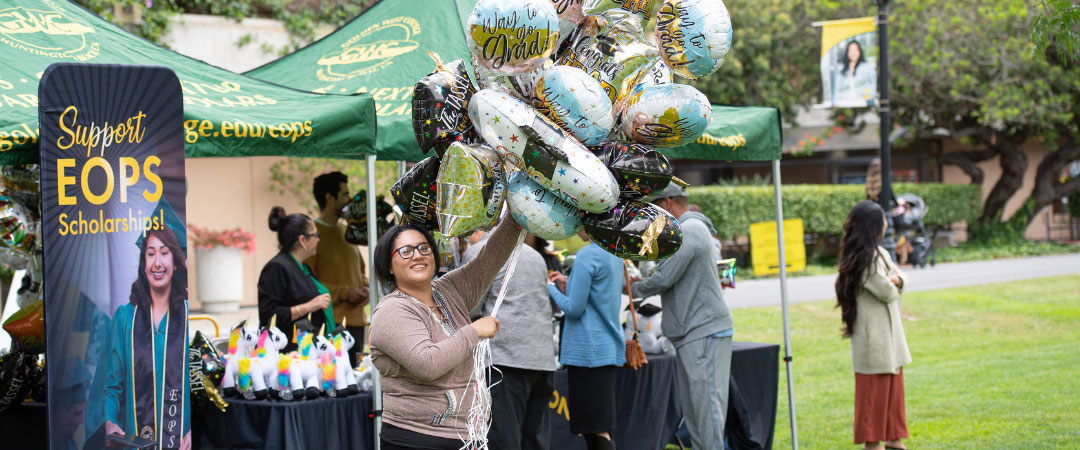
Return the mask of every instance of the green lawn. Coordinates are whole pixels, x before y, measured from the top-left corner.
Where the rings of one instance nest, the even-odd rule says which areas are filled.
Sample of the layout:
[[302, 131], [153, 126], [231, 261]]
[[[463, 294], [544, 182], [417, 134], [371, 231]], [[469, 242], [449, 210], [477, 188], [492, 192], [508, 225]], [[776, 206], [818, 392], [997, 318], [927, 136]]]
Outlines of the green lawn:
[[[1074, 354], [1080, 341], [1080, 275], [916, 293], [904, 295], [905, 327], [914, 362], [904, 369], [910, 437], [907, 443], [911, 449], [1080, 449], [1080, 363]], [[833, 301], [795, 305], [791, 310], [792, 343], [800, 449], [858, 449], [852, 442], [853, 384], [848, 341], [840, 338], [840, 318]], [[780, 307], [734, 310], [738, 341], [783, 343]], [[775, 449], [791, 448], [784, 366], [781, 360]]]

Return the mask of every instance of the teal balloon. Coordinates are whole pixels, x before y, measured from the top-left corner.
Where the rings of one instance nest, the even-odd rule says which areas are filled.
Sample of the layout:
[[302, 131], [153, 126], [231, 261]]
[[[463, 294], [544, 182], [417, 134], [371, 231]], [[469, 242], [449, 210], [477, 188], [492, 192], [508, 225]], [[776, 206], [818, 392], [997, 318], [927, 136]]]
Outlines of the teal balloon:
[[507, 204], [515, 220], [530, 233], [541, 238], [554, 241], [567, 239], [577, 233], [582, 227], [582, 211], [562, 199], [558, 194], [545, 188], [522, 171], [515, 171], [507, 178]]

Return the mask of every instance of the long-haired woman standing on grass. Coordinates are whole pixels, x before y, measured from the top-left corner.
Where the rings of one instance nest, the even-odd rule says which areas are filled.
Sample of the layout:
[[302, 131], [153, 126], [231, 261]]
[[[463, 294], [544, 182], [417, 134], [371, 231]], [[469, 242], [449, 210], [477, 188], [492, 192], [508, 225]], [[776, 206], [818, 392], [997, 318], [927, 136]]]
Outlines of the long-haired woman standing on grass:
[[893, 450], [906, 448], [900, 440], [908, 437], [905, 407], [902, 366], [912, 362], [901, 321], [901, 294], [907, 283], [907, 278], [896, 266], [887, 252], [879, 245], [884, 236], [887, 224], [883, 209], [874, 202], [864, 200], [853, 208], [845, 221], [839, 256], [839, 272], [835, 287], [839, 307], [842, 312], [843, 336], [851, 339], [852, 364], [855, 376], [854, 442], [864, 444], [864, 449], [875, 450], [887, 449]]

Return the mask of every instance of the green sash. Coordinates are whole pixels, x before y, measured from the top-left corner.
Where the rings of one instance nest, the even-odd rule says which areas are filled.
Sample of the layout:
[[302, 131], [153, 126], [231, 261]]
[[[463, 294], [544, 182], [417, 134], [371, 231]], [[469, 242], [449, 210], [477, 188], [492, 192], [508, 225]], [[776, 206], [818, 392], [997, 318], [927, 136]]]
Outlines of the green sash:
[[[329, 290], [315, 277], [311, 273], [306, 264], [301, 263], [289, 252], [291, 258], [296, 262], [301, 269], [311, 280], [315, 285], [319, 294], [329, 294]], [[332, 308], [332, 297], [331, 299], [331, 305], [323, 310], [325, 317], [327, 329], [332, 329], [336, 323], [334, 319]]]

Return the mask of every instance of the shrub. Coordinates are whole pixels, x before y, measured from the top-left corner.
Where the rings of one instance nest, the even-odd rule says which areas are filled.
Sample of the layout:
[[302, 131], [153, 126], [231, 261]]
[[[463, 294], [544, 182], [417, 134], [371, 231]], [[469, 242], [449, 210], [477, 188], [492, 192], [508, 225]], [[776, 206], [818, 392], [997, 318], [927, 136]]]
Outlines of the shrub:
[[[712, 219], [721, 239], [730, 239], [748, 235], [750, 223], [775, 221], [775, 213], [773, 188], [769, 186], [707, 186], [688, 188], [690, 202], [698, 204], [705, 215]], [[782, 190], [784, 215], [786, 219], [803, 218], [805, 233], [841, 234], [844, 219], [852, 206], [865, 199], [865, 190], [863, 185], [783, 185]], [[893, 187], [895, 193], [913, 193], [923, 198], [929, 207], [929, 212], [923, 222], [928, 226], [947, 226], [960, 221], [973, 222], [981, 212], [981, 192], [979, 186], [932, 183], [895, 183]]]

